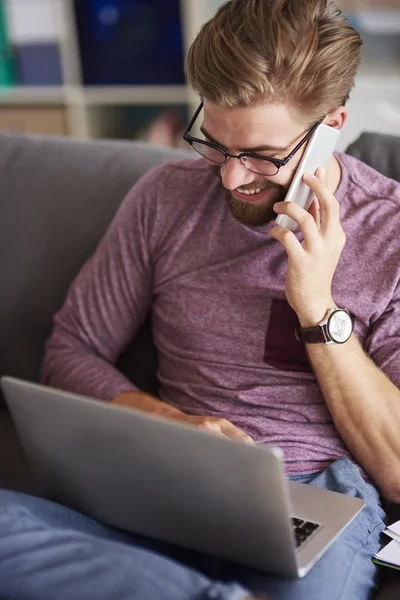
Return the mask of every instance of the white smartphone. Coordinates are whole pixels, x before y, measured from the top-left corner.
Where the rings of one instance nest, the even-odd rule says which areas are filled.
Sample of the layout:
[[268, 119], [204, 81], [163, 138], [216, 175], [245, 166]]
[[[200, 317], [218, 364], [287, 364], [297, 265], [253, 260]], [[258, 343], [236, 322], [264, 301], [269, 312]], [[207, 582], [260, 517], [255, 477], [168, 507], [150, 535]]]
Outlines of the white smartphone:
[[[307, 172], [314, 175], [319, 167], [327, 168], [329, 162], [336, 146], [340, 134], [339, 130], [324, 124], [320, 124], [311, 137], [308, 143], [306, 150], [286, 195], [285, 202], [295, 202], [306, 210], [309, 210], [314, 194], [310, 189], [303, 181], [303, 175]], [[276, 217], [275, 223], [287, 229], [294, 231], [299, 229], [298, 224], [286, 215], [281, 214]]]

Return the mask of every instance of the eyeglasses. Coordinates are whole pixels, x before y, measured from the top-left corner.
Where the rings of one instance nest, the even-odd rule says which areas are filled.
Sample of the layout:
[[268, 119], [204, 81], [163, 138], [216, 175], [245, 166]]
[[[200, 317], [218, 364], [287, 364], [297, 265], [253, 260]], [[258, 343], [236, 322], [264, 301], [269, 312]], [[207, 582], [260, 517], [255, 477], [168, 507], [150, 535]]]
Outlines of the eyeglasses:
[[305, 136], [290, 153], [287, 157], [280, 159], [264, 156], [254, 153], [249, 153], [245, 152], [238, 155], [232, 155], [222, 148], [215, 144], [192, 136], [189, 133], [193, 126], [203, 106], [201, 102], [192, 118], [183, 136], [184, 140], [191, 145], [194, 150], [209, 162], [220, 165], [224, 165], [229, 158], [237, 158], [249, 170], [257, 174], [267, 176], [274, 176], [279, 172], [280, 168], [286, 165], [289, 161], [308, 140], [323, 120], [322, 118], [311, 128]]

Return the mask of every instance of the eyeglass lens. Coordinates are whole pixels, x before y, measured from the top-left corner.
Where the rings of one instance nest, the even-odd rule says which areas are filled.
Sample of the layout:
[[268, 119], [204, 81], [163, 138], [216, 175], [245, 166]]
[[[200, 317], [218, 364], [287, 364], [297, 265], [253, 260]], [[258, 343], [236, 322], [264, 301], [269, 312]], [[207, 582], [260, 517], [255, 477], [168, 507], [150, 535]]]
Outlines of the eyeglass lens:
[[[256, 173], [264, 175], [275, 175], [278, 171], [278, 167], [273, 163], [267, 160], [260, 159], [251, 157], [243, 156], [240, 160], [245, 167]], [[218, 149], [198, 142], [193, 142], [192, 147], [202, 156], [209, 161], [218, 164], [224, 164], [226, 160], [225, 154]]]

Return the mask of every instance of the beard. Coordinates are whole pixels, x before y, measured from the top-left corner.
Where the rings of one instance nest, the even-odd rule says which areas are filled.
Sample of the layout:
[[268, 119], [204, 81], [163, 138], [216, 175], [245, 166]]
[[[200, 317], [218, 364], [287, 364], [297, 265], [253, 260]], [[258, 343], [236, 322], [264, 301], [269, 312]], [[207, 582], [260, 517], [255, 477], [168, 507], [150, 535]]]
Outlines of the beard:
[[[253, 203], [240, 200], [234, 197], [231, 191], [225, 188], [228, 207], [233, 217], [244, 225], [256, 227], [260, 227], [266, 225], [276, 218], [276, 214], [273, 210], [273, 205], [277, 202], [285, 200], [287, 189], [281, 185], [275, 183], [261, 177], [250, 184], [241, 186], [242, 190], [271, 189], [276, 190], [272, 197], [261, 203]], [[211, 168], [216, 175], [221, 179], [220, 171], [221, 167], [212, 165]]]

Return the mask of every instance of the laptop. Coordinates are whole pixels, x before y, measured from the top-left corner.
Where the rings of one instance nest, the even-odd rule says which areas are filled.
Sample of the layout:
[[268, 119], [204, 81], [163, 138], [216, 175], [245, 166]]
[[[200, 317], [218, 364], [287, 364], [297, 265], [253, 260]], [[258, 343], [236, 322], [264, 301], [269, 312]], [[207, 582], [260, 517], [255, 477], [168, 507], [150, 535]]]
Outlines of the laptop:
[[292, 577], [303, 577], [363, 507], [363, 500], [288, 480], [285, 475], [282, 450], [264, 445], [253, 446], [129, 408], [122, 407], [5, 376], [1, 382], [6, 401], [33, 474], [45, 496], [112, 526], [179, 545], [204, 553], [276, 574]]

